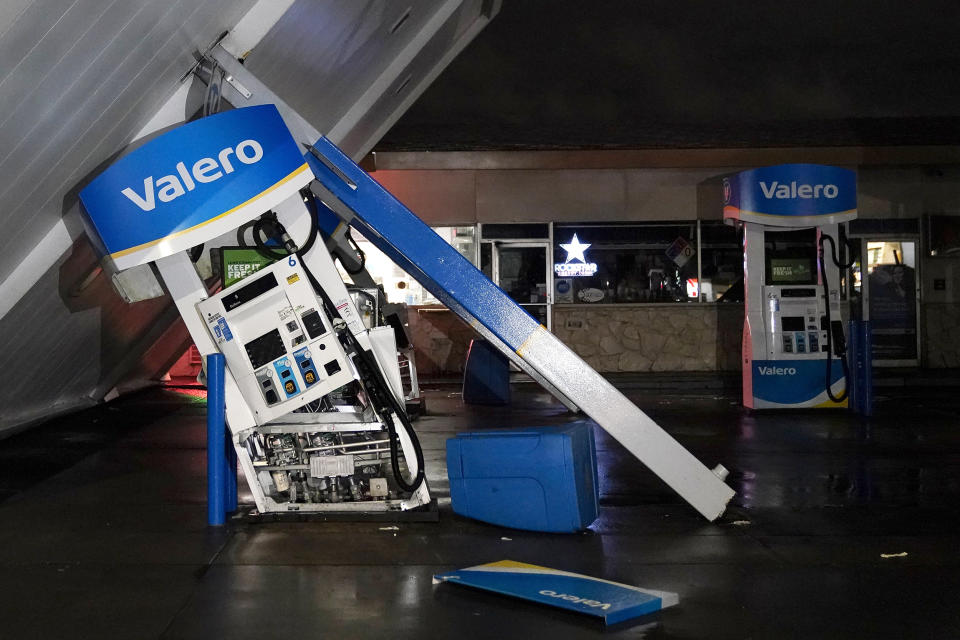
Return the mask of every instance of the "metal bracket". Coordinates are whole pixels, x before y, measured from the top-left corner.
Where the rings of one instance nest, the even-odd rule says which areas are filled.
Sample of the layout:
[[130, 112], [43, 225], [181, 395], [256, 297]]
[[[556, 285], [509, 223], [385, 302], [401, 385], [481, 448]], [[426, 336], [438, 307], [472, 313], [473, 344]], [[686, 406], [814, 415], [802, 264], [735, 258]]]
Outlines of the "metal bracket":
[[206, 62], [212, 59], [211, 53], [214, 48], [219, 45], [228, 34], [230, 30], [225, 30], [201, 53], [198, 49], [193, 54], [196, 61], [179, 79], [178, 83], [182, 83], [191, 75], [196, 73], [199, 68]]
[[224, 79], [241, 95], [246, 99], [250, 99], [253, 93], [248, 89], [233, 76], [234, 75], [227, 74]]

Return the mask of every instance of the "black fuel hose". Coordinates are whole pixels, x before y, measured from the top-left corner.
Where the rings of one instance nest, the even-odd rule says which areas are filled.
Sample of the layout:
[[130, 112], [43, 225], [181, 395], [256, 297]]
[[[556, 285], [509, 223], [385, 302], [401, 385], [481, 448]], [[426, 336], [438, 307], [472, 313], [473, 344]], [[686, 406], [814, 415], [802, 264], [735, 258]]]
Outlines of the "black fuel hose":
[[344, 269], [352, 276], [360, 273], [365, 269], [366, 257], [365, 253], [359, 246], [352, 236], [351, 230], [348, 225], [345, 235], [345, 238], [352, 247], [359, 257], [359, 265], [354, 269], [350, 269], [341, 258], [341, 263]]
[[311, 224], [309, 235], [303, 247], [299, 248], [299, 252], [304, 255], [310, 251], [319, 236], [319, 213], [314, 194], [308, 189], [304, 189], [300, 192], [310, 216]]
[[[237, 229], [237, 243], [243, 247], [248, 247], [245, 237], [246, 230], [251, 229], [255, 248], [260, 255], [273, 260], [279, 260], [299, 251], [304, 254], [308, 253], [312, 248], [319, 234], [318, 212], [313, 194], [307, 190], [301, 190], [301, 195], [310, 215], [311, 227], [303, 247], [297, 250], [293, 250], [296, 246], [292, 242], [273, 211], [269, 211], [257, 219], [247, 223]], [[279, 251], [267, 245], [264, 238], [278, 238], [284, 243], [283, 250]]]
[[[322, 300], [329, 313], [343, 323], [343, 329], [337, 333], [342, 341], [356, 353], [355, 363], [366, 390], [379, 406], [379, 410], [388, 430], [391, 454], [391, 465], [396, 483], [402, 490], [412, 493], [418, 489], [425, 479], [424, 468], [425, 464], [421, 445], [404, 409], [400, 406], [371, 353], [363, 348], [349, 329], [342, 317], [305, 262], [303, 256], [304, 252], [296, 252], [311, 284]], [[408, 483], [403, 476], [399, 466], [398, 434], [391, 413], [397, 417], [410, 439], [414, 450], [417, 466], [417, 472], [412, 482]]]
[[825, 241], [829, 241], [831, 248], [831, 257], [835, 265], [841, 268], [847, 268], [852, 265], [852, 261], [848, 264], [841, 263], [837, 255], [836, 245], [833, 238], [826, 234], [821, 234], [819, 241], [819, 264], [821, 281], [824, 291], [827, 332], [826, 344], [828, 353], [825, 371], [825, 388], [829, 399], [835, 403], [840, 403], [847, 399], [849, 392], [849, 381], [850, 377], [846, 346], [842, 337], [842, 331], [837, 337], [837, 345], [836, 354], [840, 361], [846, 383], [842, 392], [838, 395], [834, 395], [832, 388], [832, 360], [834, 353], [833, 327], [831, 315], [831, 307], [830, 294], [825, 265], [826, 257], [824, 246]]
[[293, 252], [289, 250], [289, 247], [284, 247], [285, 250], [277, 250], [266, 245], [264, 238], [276, 238], [281, 236], [279, 223], [274, 212], [270, 211], [261, 216], [254, 224], [252, 230], [253, 239], [256, 250], [263, 256], [273, 260], [280, 260], [286, 257]]
[[238, 246], [244, 247], [246, 248], [248, 246], [245, 240], [245, 235], [247, 230], [252, 228], [256, 224], [257, 220], [253, 220], [244, 224], [237, 228], [236, 234], [237, 242]]

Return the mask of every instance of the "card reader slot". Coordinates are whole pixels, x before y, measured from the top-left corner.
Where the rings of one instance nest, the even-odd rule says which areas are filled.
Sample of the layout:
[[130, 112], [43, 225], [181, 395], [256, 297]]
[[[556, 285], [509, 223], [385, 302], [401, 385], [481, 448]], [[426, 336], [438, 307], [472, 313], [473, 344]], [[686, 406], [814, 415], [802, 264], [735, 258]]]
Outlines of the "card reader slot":
[[311, 339], [313, 339], [321, 336], [327, 332], [327, 330], [319, 313], [315, 310], [312, 310], [302, 315], [304, 325]]
[[222, 301], [223, 306], [226, 312], [231, 311], [270, 290], [278, 286], [276, 278], [272, 272], [268, 272], [267, 274], [256, 279], [255, 281], [240, 288], [236, 291], [227, 295], [223, 296]]
[[816, 289], [810, 288], [798, 288], [794, 289], [784, 288], [780, 291], [781, 298], [816, 298]]

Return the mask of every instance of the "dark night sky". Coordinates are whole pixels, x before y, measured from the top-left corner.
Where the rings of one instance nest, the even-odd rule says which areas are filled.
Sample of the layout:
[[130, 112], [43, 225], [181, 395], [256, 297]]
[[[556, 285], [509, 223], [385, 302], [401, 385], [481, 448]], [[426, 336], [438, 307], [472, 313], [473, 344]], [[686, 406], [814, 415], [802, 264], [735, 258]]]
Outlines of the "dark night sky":
[[449, 67], [384, 138], [377, 149], [464, 149], [596, 147], [677, 147], [960, 143], [960, 2], [846, 2], [709, 2], [705, 0], [560, 2], [505, 0], [500, 14]]

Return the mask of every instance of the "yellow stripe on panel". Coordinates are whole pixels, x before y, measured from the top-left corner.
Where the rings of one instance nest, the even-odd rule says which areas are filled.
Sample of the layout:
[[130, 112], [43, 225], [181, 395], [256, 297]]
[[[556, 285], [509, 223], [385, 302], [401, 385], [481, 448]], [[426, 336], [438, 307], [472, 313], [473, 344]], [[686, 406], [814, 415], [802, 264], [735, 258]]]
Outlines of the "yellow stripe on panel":
[[131, 254], [141, 250], [155, 245], [174, 237], [181, 236], [227, 216], [244, 207], [275, 190], [304, 172], [309, 169], [309, 165], [305, 163], [297, 169], [279, 181], [253, 197], [227, 211], [187, 229], [175, 232], [164, 237], [111, 254], [112, 259]]

